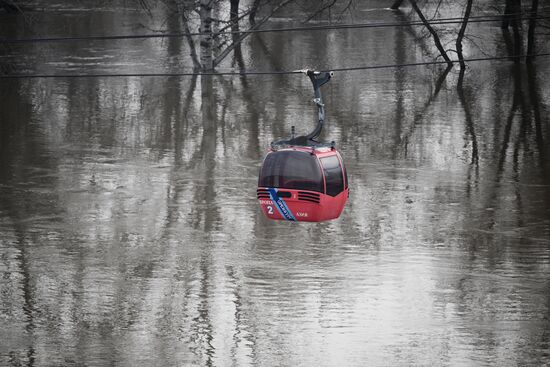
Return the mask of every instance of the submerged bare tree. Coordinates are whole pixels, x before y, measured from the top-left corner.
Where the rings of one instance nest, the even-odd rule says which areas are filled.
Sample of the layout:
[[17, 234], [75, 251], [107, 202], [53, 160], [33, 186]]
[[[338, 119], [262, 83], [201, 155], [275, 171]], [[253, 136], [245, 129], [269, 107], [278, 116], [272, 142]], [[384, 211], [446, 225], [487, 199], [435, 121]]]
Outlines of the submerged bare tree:
[[[237, 60], [240, 54], [240, 45], [246, 37], [250, 35], [252, 31], [258, 29], [268, 21], [274, 13], [295, 0], [268, 0], [263, 2], [256, 0], [247, 8], [241, 10], [240, 0], [197, 0], [193, 1], [183, 0], [166, 0], [164, 4], [176, 4], [175, 9], [181, 18], [183, 31], [186, 35], [187, 43], [190, 50], [190, 54], [195, 70], [212, 71], [229, 55], [234, 52]], [[241, 24], [247, 23], [242, 20], [248, 15], [248, 27], [241, 31]], [[198, 26], [199, 37], [192, 37], [193, 29]], [[257, 16], [260, 11], [265, 15], [258, 20]], [[222, 16], [214, 19], [213, 13]], [[224, 10], [229, 4], [229, 11]]]
[[[541, 33], [537, 33], [537, 27], [543, 28], [549, 28], [545, 17], [539, 14], [539, 0], [531, 0], [530, 4], [530, 8], [525, 4], [522, 6], [521, 0], [506, 0], [503, 12], [501, 27], [503, 31], [503, 36], [507, 46], [509, 55], [513, 56], [516, 62], [521, 62], [520, 56], [524, 55], [527, 62], [533, 61], [536, 56], [536, 52], [537, 35], [543, 35], [548, 36], [548, 34]], [[527, 34], [525, 38], [524, 30], [527, 24]], [[528, 43], [525, 51], [524, 46], [525, 41]], [[510, 34], [510, 27], [512, 30], [512, 34]]]
[[[523, 48], [523, 38], [521, 32], [521, 0], [506, 0], [501, 25], [505, 41], [508, 47], [508, 52], [510, 56], [516, 56], [522, 54]], [[521, 61], [517, 57], [513, 59], [517, 62]], [[512, 35], [510, 35], [510, 26], [512, 29]]]
[[[354, 0], [324, 0], [310, 3], [297, 0], [250, 0], [243, 6], [241, 0], [160, 0], [165, 4], [176, 4], [176, 12], [180, 18], [186, 39], [194, 69], [203, 71], [213, 71], [230, 55], [234, 56], [233, 64], [237, 64], [242, 71], [244, 68], [241, 47], [242, 42], [254, 31], [261, 27], [280, 9], [290, 3], [300, 3], [308, 7], [309, 15], [305, 21], [328, 14], [342, 14], [346, 11], [353, 13]], [[466, 32], [474, 4], [473, 0], [463, 0], [464, 9], [461, 23], [456, 26], [446, 26], [436, 29], [431, 17], [425, 15], [428, 8], [435, 8], [437, 14], [441, 7], [442, 0], [434, 1], [427, 0], [422, 2], [418, 0], [394, 0], [390, 3], [392, 9], [399, 9], [406, 5], [412, 10], [409, 14], [416, 16], [422, 23], [433, 43], [439, 54], [449, 68], [454, 62], [449, 56], [449, 52], [456, 52], [461, 71], [465, 70], [465, 58], [463, 54], [463, 43], [469, 38]], [[519, 62], [525, 40], [522, 30], [522, 23], [528, 19], [527, 45], [527, 59], [531, 61], [536, 52], [536, 33], [537, 21], [539, 0], [531, 0], [531, 8], [527, 19], [522, 12], [521, 0], [506, 0], [501, 3], [494, 3], [498, 7], [502, 7], [502, 27], [505, 40], [507, 41], [509, 55]], [[457, 49], [449, 50], [446, 45], [453, 42]], [[199, 32], [199, 35], [191, 36], [193, 32]], [[15, 0], [2, 0], [10, 2]]]
[[[536, 55], [536, 36], [541, 34], [536, 32], [537, 26], [543, 29], [544, 25], [539, 24], [546, 18], [540, 16], [539, 11], [539, 0], [530, 0], [530, 9], [520, 0], [506, 0], [502, 2], [496, 0], [493, 9], [497, 9], [501, 8], [502, 15], [501, 26], [508, 54], [515, 62], [520, 62], [524, 55], [527, 62], [532, 61]], [[474, 4], [473, 0], [464, 0], [464, 10], [460, 27], [456, 32], [449, 29], [444, 29], [443, 34], [456, 34], [455, 44], [457, 50], [451, 50], [456, 52], [461, 69], [465, 69], [465, 61], [463, 53], [463, 42], [467, 39], [466, 30], [472, 11]], [[441, 38], [434, 29], [431, 24], [431, 20], [426, 18], [418, 5], [419, 0], [409, 0], [408, 2], [416, 14], [433, 37], [435, 46], [449, 66], [452, 63], [442, 45]], [[391, 9], [398, 10], [405, 4], [405, 0], [394, 0]], [[439, 10], [441, 4], [441, 0], [433, 2], [426, 1], [423, 6], [432, 6]], [[523, 46], [527, 42], [527, 49]], [[527, 29], [526, 36], [524, 30]]]
[[414, 10], [417, 15], [421, 20], [424, 25], [428, 30], [434, 39], [434, 43], [441, 55], [447, 63], [447, 65], [451, 66], [452, 62], [446, 52], [442, 45], [438, 34], [426, 18], [421, 10], [418, 6], [415, 0], [409, 0]]
[[[434, 43], [440, 54], [443, 58], [449, 67], [453, 64], [441, 42], [438, 32], [434, 29], [429, 20], [427, 19], [415, 0], [409, 0], [409, 1], [415, 13], [429, 32], [433, 39]], [[390, 8], [397, 11], [403, 3], [403, 0], [396, 0]]]

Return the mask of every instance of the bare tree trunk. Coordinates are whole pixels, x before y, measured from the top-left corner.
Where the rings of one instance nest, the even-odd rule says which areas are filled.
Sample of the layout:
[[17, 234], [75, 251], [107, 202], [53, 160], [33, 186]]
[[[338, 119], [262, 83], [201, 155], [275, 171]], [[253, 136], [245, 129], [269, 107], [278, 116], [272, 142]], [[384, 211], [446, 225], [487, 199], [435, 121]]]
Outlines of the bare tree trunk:
[[513, 12], [512, 9], [513, 5], [512, 4], [514, 0], [506, 0], [503, 17], [502, 18], [501, 28], [504, 29], [508, 29], [508, 28], [510, 24], [510, 19], [511, 15], [509, 15]]
[[252, 6], [252, 8], [249, 15], [249, 21], [251, 25], [255, 25], [255, 16], [261, 0], [254, 0], [254, 2]]
[[213, 52], [212, 25], [212, 0], [200, 0], [200, 7], [199, 11], [200, 19], [200, 30], [201, 34], [200, 39], [200, 59], [201, 67], [203, 71], [209, 71], [213, 70]]
[[521, 15], [521, 0], [506, 0], [505, 8], [502, 22], [501, 27], [502, 29], [507, 30], [512, 25], [513, 37], [513, 53], [515, 57], [514, 60], [519, 63], [520, 59], [517, 57], [521, 54], [523, 49], [522, 42], [522, 38], [520, 30], [521, 26], [521, 22], [517, 20]]
[[403, 1], [404, 0], [395, 0], [393, 4], [390, 8], [393, 10], [396, 10], [402, 5]]
[[513, 59], [514, 51], [514, 41], [513, 43], [512, 37], [508, 28], [502, 28], [502, 31], [507, 53], [510, 58], [510, 60]]
[[460, 68], [463, 69], [465, 68], [465, 64], [463, 54], [462, 42], [468, 22], [471, 11], [473, 0], [468, 0], [465, 11], [461, 27], [458, 34], [456, 42], [456, 47], [458, 58], [459, 58]]
[[501, 28], [508, 28], [514, 20], [514, 18], [516, 18], [520, 16], [521, 8], [521, 0], [506, 0], [503, 18], [502, 19]]
[[230, 0], [230, 20], [233, 22], [235, 22], [238, 17], [238, 13], [239, 5], [240, 0]]
[[535, 57], [535, 38], [536, 20], [538, 9], [538, 0], [532, 0], [529, 23], [527, 42], [527, 54], [526, 61], [531, 62]]
[[[234, 37], [231, 44], [224, 49], [213, 61], [212, 64], [215, 68], [228, 54], [248, 36], [252, 33], [246, 32], [242, 32], [238, 37]], [[251, 27], [247, 30], [252, 30], [257, 29], [269, 20], [269, 19], [274, 13], [294, 0], [282, 0], [274, 7], [272, 9], [270, 13], [264, 17], [257, 23], [256, 23]]]
[[230, 0], [231, 4], [230, 15], [231, 21], [232, 41], [235, 45], [233, 55], [234, 53], [234, 60], [238, 65], [240, 70], [244, 72], [245, 67], [242, 53], [241, 44], [238, 40], [240, 36], [241, 36], [239, 32], [240, 28], [239, 23], [238, 9], [239, 5], [239, 0]]
[[187, 42], [190, 49], [190, 55], [194, 65], [194, 70], [201, 69], [201, 64], [197, 54], [194, 41], [192, 36], [190, 35], [191, 31], [189, 25], [189, 21], [186, 13], [184, 8], [179, 6], [179, 10], [181, 14], [183, 26], [183, 29], [186, 35], [185, 36]]
[[436, 32], [427, 20], [422, 12], [419, 8], [415, 0], [409, 0], [413, 8], [419, 17], [430, 33], [434, 39], [434, 42], [441, 55], [450, 67], [452, 64], [452, 62], [444, 49]]

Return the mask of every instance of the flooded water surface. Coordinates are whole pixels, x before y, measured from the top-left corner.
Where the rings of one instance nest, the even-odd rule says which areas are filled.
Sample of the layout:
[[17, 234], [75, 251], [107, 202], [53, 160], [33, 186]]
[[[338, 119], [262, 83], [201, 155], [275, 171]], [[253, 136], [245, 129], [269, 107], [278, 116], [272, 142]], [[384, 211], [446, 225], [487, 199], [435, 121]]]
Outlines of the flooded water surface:
[[[340, 219], [322, 223], [273, 222], [264, 218], [255, 197], [259, 168], [270, 142], [288, 136], [292, 124], [300, 134], [312, 130], [316, 114], [310, 82], [302, 75], [2, 79], [0, 91], [0, 366], [106, 365], [129, 366], [408, 366], [412, 365], [503, 366], [550, 364], [550, 181], [549, 60], [541, 58], [531, 65], [507, 61], [470, 63], [461, 84], [457, 68], [440, 80], [443, 70], [436, 66], [337, 72], [323, 91], [328, 114], [323, 139], [334, 140], [346, 163], [350, 179], [350, 198]], [[318, 69], [417, 62], [431, 58], [405, 27], [250, 35], [242, 46], [242, 66], [230, 56], [220, 70], [293, 70], [311, 67]], [[5, 47], [0, 63], [19, 73], [138, 73], [191, 71], [185, 38], [20, 45]], [[34, 32], [50, 35], [146, 33], [150, 29], [180, 30], [177, 21], [126, 8], [100, 9], [92, 12], [61, 7], [52, 19], [38, 12]], [[400, 21], [402, 15], [386, 9], [380, 1], [356, 6], [355, 22]], [[501, 52], [499, 25], [478, 24], [471, 29], [486, 35], [493, 52]], [[3, 15], [4, 36], [27, 38], [19, 16]], [[271, 20], [266, 28], [295, 26], [292, 10]]]

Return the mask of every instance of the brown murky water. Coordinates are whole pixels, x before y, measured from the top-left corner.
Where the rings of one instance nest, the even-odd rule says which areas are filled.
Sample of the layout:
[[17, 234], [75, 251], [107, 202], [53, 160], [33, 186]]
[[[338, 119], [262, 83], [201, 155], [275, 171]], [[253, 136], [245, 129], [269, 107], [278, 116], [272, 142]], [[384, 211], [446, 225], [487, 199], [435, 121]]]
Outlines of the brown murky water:
[[[441, 71], [435, 68], [387, 69], [337, 74], [324, 91], [327, 108], [326, 140], [336, 140], [350, 172], [351, 199], [340, 220], [318, 224], [271, 222], [263, 218], [255, 198], [259, 164], [270, 141], [286, 136], [294, 123], [300, 132], [310, 130], [315, 114], [309, 82], [300, 75], [277, 76], [180, 78], [66, 78], [3, 80], [0, 87], [0, 365], [236, 366], [495, 365], [542, 365], [550, 363], [550, 149], [548, 60], [542, 59], [531, 67], [506, 62], [470, 64], [462, 88], [457, 88], [457, 71], [452, 71], [442, 85], [436, 84]], [[250, 36], [243, 47], [243, 60], [248, 70], [300, 69], [306, 66], [321, 68], [420, 61], [427, 58], [406, 28], [317, 32]], [[184, 39], [48, 44], [10, 46], [2, 60], [21, 72], [144, 72], [188, 70]], [[94, 12], [60, 7], [58, 15], [35, 25], [42, 34], [117, 34], [141, 31], [145, 21], [150, 28], [179, 26], [129, 9], [99, 9]], [[356, 8], [355, 21], [399, 21], [399, 15], [373, 3]], [[4, 15], [4, 34], [14, 36], [21, 19]], [[291, 15], [272, 20], [270, 27], [294, 25]], [[499, 37], [498, 27], [478, 28]]]

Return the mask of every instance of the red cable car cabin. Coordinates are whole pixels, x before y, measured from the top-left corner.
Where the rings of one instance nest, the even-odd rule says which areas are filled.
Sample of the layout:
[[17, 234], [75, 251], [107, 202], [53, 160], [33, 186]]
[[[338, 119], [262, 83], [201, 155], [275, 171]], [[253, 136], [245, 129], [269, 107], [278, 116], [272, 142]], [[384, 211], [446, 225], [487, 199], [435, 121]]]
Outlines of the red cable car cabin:
[[271, 144], [271, 149], [265, 157], [260, 171], [257, 195], [262, 211], [269, 219], [280, 220], [319, 222], [338, 218], [342, 212], [349, 195], [347, 175], [341, 156], [334, 147], [334, 142], [329, 144], [321, 143], [315, 140], [320, 134], [323, 126], [325, 113], [320, 91], [320, 87], [329, 81], [332, 76], [332, 72], [320, 72], [309, 70], [305, 70], [313, 85], [315, 97], [314, 101], [318, 108], [318, 122], [316, 128], [308, 135], [295, 137], [293, 125], [291, 137], [285, 140], [280, 140]]
[[257, 195], [262, 211], [268, 218], [278, 220], [305, 221], [316, 222], [338, 218], [342, 212], [349, 194], [346, 171], [339, 153], [332, 147], [309, 147], [296, 146], [270, 151], [265, 157], [260, 174]]

